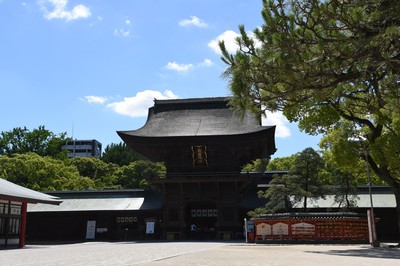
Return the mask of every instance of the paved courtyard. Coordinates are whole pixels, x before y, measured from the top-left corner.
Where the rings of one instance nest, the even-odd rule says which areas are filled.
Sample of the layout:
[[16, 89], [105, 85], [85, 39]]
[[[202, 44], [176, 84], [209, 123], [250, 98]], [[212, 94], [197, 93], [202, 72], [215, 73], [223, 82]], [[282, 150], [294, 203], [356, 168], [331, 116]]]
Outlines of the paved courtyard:
[[400, 248], [373, 248], [368, 245], [260, 245], [229, 242], [120, 242], [116, 243], [100, 242], [86, 242], [88, 243], [51, 245], [29, 245], [22, 249], [0, 250], [0, 265], [38, 265], [42, 266], [47, 265], [152, 265], [286, 265], [330, 265], [363, 266], [372, 265], [376, 266], [393, 265], [400, 265]]

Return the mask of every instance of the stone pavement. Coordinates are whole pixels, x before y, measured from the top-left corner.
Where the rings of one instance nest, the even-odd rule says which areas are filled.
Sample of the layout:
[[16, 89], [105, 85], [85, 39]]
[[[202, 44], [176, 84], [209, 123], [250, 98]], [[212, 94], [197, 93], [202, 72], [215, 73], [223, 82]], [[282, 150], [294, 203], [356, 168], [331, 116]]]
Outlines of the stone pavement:
[[238, 242], [119, 242], [115, 243], [105, 242], [87, 242], [76, 244], [42, 245], [29, 245], [22, 249], [0, 250], [0, 266], [13, 265], [36, 265], [40, 266], [53, 265], [157, 265], [289, 265], [297, 266], [308, 265], [328, 265], [365, 266], [372, 265], [376, 266], [393, 265], [400, 265], [400, 248], [374, 248], [368, 245], [266, 245], [246, 244]]

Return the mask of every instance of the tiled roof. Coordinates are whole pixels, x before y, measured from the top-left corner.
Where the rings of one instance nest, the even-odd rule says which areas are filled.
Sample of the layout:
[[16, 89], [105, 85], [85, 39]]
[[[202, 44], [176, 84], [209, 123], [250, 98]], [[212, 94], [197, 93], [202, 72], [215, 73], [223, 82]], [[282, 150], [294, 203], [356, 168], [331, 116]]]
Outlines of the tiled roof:
[[143, 204], [145, 198], [79, 198], [75, 199], [63, 199], [63, 202], [59, 206], [55, 206], [39, 204], [33, 205], [28, 207], [28, 212], [62, 212], [85, 211], [103, 211], [128, 210], [132, 211], [135, 210], [139, 210]]
[[10, 200], [17, 201], [25, 201], [29, 203], [36, 203], [59, 204], [62, 202], [56, 197], [52, 196], [39, 192], [20, 186], [6, 180], [0, 178], [0, 199]]
[[239, 135], [253, 133], [267, 130], [272, 127], [261, 126], [259, 120], [254, 117], [252, 113], [246, 113], [242, 119], [238, 113], [231, 109], [227, 105], [229, 98], [223, 97], [217, 98], [205, 98], [172, 100], [155, 100], [155, 106], [150, 108], [147, 122], [143, 127], [137, 130], [118, 132], [120, 136], [127, 135], [142, 137], [170, 137], [193, 136], [212, 136]]
[[151, 191], [140, 189], [134, 190], [106, 190], [72, 191], [59, 191], [47, 192], [60, 197], [63, 202], [59, 206], [55, 206], [39, 204], [28, 206], [28, 212], [65, 212], [88, 211], [124, 211], [147, 210], [152, 210], [161, 209], [162, 207], [160, 199]]

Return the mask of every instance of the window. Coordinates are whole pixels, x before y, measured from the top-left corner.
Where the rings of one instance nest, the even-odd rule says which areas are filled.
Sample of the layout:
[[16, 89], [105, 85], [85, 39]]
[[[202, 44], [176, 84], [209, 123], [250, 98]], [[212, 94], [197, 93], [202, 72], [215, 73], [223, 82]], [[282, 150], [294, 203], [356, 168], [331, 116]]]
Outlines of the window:
[[9, 221], [9, 227], [8, 234], [11, 235], [18, 235], [20, 230], [20, 219], [16, 218], [10, 218]]
[[5, 230], [6, 218], [4, 218], [0, 217], [0, 238], [5, 236]]

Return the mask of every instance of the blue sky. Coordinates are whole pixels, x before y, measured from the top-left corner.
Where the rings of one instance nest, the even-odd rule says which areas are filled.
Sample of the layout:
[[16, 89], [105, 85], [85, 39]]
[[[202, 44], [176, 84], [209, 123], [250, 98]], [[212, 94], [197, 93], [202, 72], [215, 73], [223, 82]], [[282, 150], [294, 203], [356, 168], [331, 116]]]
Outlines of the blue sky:
[[[137, 129], [144, 125], [148, 109], [155, 99], [229, 96], [227, 81], [220, 77], [226, 67], [220, 59], [217, 43], [222, 38], [233, 53], [236, 48], [234, 40], [238, 33], [238, 24], [244, 24], [249, 31], [262, 24], [261, 12], [262, 0], [171, 0], [165, 1], [148, 0], [144, 1], [130, 0], [107, 1], [101, 0], [34, 0], [30, 1], [0, 0], [0, 90], [1, 94], [0, 117], [0, 131], [8, 131], [16, 127], [26, 127], [31, 130], [41, 125], [56, 133], [67, 132], [69, 136], [78, 139], [98, 139], [104, 146], [121, 141], [115, 131]], [[297, 124], [290, 124], [280, 113], [269, 115], [265, 125], [277, 125], [276, 142], [278, 150], [272, 158], [288, 156], [309, 147], [318, 148], [319, 137], [312, 137], [298, 131]]]

